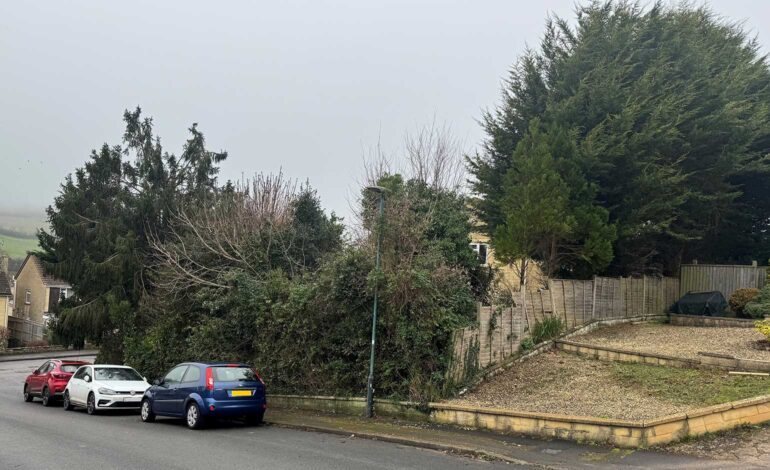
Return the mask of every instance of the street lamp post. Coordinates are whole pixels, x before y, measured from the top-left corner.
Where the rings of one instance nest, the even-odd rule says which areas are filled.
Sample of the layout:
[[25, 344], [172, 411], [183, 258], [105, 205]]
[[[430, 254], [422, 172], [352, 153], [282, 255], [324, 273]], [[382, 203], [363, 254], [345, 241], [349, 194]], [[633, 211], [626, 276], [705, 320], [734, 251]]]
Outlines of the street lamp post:
[[371, 337], [371, 344], [369, 370], [367, 385], [367, 396], [365, 417], [370, 418], [373, 416], [373, 395], [374, 391], [373, 387], [375, 355], [377, 318], [378, 308], [378, 291], [380, 264], [380, 256], [382, 232], [382, 224], [384, 212], [384, 194], [385, 188], [377, 186], [370, 186], [365, 189], [379, 195], [379, 203], [377, 229], [376, 260], [375, 261], [375, 274], [377, 277], [375, 281], [374, 292]]

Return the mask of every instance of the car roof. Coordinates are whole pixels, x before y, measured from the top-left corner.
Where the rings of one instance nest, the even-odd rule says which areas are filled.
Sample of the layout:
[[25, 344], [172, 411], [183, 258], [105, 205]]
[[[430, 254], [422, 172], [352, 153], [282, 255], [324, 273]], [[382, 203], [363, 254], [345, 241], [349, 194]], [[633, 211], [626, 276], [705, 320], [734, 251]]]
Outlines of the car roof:
[[110, 364], [93, 364], [94, 367], [101, 368], [109, 367], [110, 368], [121, 368], [132, 369], [132, 367], [124, 365]]
[[182, 365], [187, 365], [210, 366], [228, 366], [233, 365], [231, 366], [246, 367], [251, 367], [250, 365], [245, 363], [239, 362], [187, 362], [183, 363], [177, 364], [177, 366]]

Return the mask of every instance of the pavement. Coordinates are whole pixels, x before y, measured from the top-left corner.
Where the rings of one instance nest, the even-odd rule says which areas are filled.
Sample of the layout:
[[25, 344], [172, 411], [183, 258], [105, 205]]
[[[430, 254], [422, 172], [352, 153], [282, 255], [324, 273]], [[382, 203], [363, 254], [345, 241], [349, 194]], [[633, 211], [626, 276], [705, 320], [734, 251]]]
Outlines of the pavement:
[[98, 354], [98, 350], [60, 350], [58, 351], [49, 351], [29, 353], [0, 354], [0, 362], [17, 362], [54, 359], [65, 359], [78, 360], [82, 358], [90, 358], [87, 360], [92, 360]]
[[[39, 401], [24, 404], [21, 391], [24, 377], [50, 357], [33, 354], [13, 361], [0, 361], [0, 398], [5, 405], [0, 417], [0, 469], [60, 469], [64, 468], [139, 469], [163, 468], [170, 469], [252, 468], [367, 469], [437, 468], [449, 469], [546, 468], [562, 469], [651, 468], [659, 469], [766, 468], [728, 461], [718, 461], [646, 450], [638, 451], [579, 444], [571, 442], [494, 434], [482, 431], [399, 421], [381, 418], [369, 420], [363, 418], [268, 408], [265, 425], [256, 427], [230, 422], [216, 424], [201, 431], [190, 431], [180, 420], [160, 419], [155, 423], [142, 423], [136, 413], [123, 411], [91, 416], [82, 411], [65, 412], [61, 407], [43, 408]], [[81, 354], [77, 357], [90, 361], [95, 357]]]
[[295, 410], [271, 409], [267, 420], [274, 425], [352, 436], [359, 438], [405, 444], [480, 458], [501, 461], [533, 468], [572, 469], [638, 469], [689, 469], [768, 468], [764, 466], [752, 466], [742, 462], [719, 461], [648, 450], [619, 449], [609, 446], [580, 444], [575, 442], [555, 439], [541, 439], [518, 435], [502, 435], [484, 431], [401, 421], [381, 418], [371, 420], [350, 416], [334, 415]]

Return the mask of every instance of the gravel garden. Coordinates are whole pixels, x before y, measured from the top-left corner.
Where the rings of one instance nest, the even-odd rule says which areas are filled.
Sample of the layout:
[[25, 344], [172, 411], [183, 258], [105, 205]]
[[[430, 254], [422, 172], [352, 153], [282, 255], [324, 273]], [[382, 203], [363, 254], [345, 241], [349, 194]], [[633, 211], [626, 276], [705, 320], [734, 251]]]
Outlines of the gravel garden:
[[661, 417], [718, 404], [761, 395], [770, 394], [770, 378], [762, 377], [729, 375], [726, 371], [672, 368], [640, 364], [611, 363], [580, 357], [562, 352], [550, 351], [516, 364], [462, 396], [449, 401], [455, 404], [508, 409], [512, 410], [630, 420], [643, 420]]
[[624, 324], [601, 328], [585, 335], [571, 337], [571, 341], [644, 353], [660, 354], [686, 358], [698, 358], [698, 352], [705, 352], [730, 355], [739, 358], [770, 361], [770, 352], [765, 336], [753, 328], [717, 328], [676, 326], [660, 323], [643, 323], [641, 324]]

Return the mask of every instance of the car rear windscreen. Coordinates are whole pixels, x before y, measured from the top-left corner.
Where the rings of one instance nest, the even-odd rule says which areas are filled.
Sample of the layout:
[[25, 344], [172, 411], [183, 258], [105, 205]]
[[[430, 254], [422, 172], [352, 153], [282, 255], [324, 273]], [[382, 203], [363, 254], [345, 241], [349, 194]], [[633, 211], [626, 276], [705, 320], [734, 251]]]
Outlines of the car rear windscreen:
[[74, 373], [80, 366], [80, 364], [62, 364], [60, 367], [61, 372], [68, 373]]
[[144, 379], [134, 370], [129, 368], [121, 368], [99, 367], [95, 369], [95, 380], [114, 381], [140, 381]]
[[215, 381], [226, 382], [249, 381], [256, 381], [258, 380], [254, 372], [249, 367], [228, 367], [224, 366], [220, 367], [213, 367], [214, 377]]

